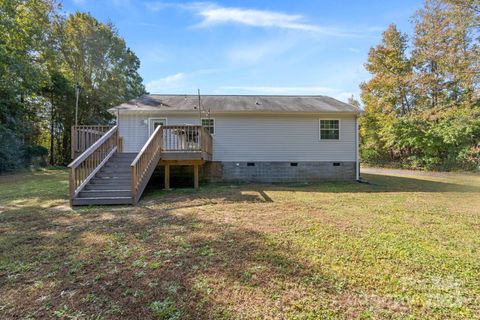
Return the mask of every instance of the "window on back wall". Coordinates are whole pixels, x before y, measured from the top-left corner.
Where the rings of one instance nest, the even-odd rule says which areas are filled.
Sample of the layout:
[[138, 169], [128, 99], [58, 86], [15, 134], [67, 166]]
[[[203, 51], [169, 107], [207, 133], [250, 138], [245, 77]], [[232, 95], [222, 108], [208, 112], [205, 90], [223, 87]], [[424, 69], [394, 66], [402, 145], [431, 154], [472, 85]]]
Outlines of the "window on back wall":
[[205, 119], [202, 119], [202, 126], [203, 126], [213, 135], [215, 132], [215, 124], [214, 119], [207, 118], [203, 118]]
[[340, 136], [339, 131], [340, 130], [339, 125], [339, 121], [338, 119], [332, 120], [334, 119], [320, 119], [319, 125], [320, 131], [320, 140], [339, 140]]

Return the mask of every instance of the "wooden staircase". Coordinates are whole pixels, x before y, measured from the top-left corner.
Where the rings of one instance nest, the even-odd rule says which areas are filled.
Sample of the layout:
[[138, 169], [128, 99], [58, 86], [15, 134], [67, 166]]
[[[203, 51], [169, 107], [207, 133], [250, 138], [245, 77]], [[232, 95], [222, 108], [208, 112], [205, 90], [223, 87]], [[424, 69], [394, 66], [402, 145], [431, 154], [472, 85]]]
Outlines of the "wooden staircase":
[[[79, 126], [72, 128], [72, 142], [75, 146], [72, 150], [72, 157], [76, 157], [69, 166], [70, 170], [70, 202], [72, 206], [84, 205], [137, 204], [150, 178], [159, 162], [182, 164], [182, 161], [202, 163], [206, 160], [211, 160], [212, 154], [212, 136], [204, 127], [196, 125], [183, 125], [181, 126], [161, 126], [157, 127], [139, 153], [122, 153], [122, 140], [119, 135], [118, 126], [109, 127], [101, 126]], [[196, 164], [195, 177], [198, 182], [198, 168]]]
[[136, 153], [115, 153], [85, 186], [72, 201], [72, 205], [116, 204], [132, 204], [131, 179], [131, 170], [130, 165], [137, 155]]

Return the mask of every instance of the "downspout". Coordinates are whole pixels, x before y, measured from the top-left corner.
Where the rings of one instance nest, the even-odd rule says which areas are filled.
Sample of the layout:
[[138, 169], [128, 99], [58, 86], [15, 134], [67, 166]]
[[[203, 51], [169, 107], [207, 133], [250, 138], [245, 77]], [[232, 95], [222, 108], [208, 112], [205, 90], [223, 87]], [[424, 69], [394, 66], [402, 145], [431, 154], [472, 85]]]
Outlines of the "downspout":
[[355, 150], [356, 174], [356, 180], [359, 181], [360, 181], [360, 172], [359, 153], [359, 130], [358, 119], [358, 115], [356, 115], [355, 120]]

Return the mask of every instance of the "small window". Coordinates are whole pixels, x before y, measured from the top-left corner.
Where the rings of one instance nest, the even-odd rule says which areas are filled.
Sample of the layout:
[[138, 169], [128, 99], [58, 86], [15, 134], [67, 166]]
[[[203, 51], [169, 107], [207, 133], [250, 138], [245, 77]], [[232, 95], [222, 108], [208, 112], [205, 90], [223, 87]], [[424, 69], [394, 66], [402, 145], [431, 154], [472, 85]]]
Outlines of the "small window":
[[255, 163], [253, 162], [249, 162], [248, 161], [247, 166], [255, 166]]
[[298, 166], [298, 163], [296, 162], [292, 162], [291, 161], [290, 166], [296, 166], [294, 167]]
[[333, 166], [339, 166], [342, 165], [338, 162], [335, 162], [334, 161]]
[[202, 122], [202, 126], [206, 128], [209, 133], [213, 135], [215, 133], [215, 129], [214, 120], [215, 119], [205, 118], [201, 120]]
[[320, 140], [339, 140], [339, 120], [323, 120], [321, 119], [319, 125], [320, 123]]

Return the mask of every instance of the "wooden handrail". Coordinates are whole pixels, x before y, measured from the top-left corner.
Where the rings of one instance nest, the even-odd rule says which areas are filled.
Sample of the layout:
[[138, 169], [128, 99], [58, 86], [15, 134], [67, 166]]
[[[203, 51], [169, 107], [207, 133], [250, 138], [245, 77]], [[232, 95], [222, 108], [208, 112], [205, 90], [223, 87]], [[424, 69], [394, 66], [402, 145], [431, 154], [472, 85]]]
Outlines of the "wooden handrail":
[[94, 143], [113, 127], [112, 125], [79, 125], [71, 127], [71, 158], [74, 159], [80, 154], [90, 147]]
[[163, 138], [163, 131], [162, 126], [158, 126], [143, 147], [131, 164], [131, 190], [133, 203], [136, 203], [146, 185], [148, 176], [156, 166], [162, 152]]
[[211, 133], [204, 127], [202, 127], [201, 136], [201, 145], [202, 151], [206, 152], [207, 154], [211, 156], [213, 152], [213, 139]]
[[70, 176], [69, 180], [70, 188], [70, 202], [78, 193], [90, 180], [117, 150], [119, 141], [118, 130], [118, 126], [114, 126], [73, 161], [68, 166], [70, 169]]

